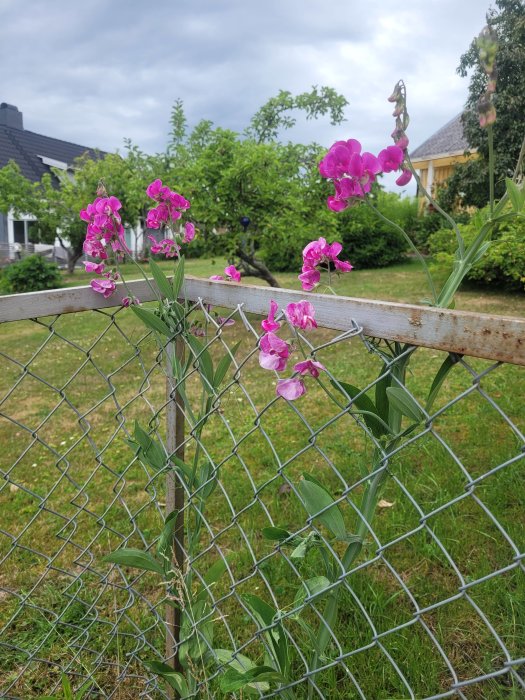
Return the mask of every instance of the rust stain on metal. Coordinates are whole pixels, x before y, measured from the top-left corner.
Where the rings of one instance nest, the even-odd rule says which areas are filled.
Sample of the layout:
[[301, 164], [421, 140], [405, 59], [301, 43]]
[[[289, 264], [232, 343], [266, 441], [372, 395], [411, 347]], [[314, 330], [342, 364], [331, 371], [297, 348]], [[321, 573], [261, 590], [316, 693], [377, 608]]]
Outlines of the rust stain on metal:
[[416, 327], [422, 327], [423, 323], [421, 319], [421, 315], [418, 311], [414, 310], [409, 318], [409, 324]]

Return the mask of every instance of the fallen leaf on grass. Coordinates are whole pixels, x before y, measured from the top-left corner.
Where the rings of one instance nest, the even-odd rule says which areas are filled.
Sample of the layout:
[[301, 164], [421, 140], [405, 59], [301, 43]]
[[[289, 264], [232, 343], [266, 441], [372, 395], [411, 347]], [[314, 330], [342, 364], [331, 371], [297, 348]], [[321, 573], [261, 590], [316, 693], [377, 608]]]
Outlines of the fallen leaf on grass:
[[380, 499], [382, 500], [379, 500], [378, 505], [379, 508], [389, 508], [394, 506], [395, 502], [390, 502], [384, 499]]

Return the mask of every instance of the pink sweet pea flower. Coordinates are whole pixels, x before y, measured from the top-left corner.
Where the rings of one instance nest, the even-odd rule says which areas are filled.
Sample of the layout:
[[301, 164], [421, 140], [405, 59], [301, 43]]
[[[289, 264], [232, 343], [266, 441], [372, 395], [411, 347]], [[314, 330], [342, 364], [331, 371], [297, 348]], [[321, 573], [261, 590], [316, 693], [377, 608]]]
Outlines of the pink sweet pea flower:
[[276, 394], [284, 398], [289, 401], [293, 401], [303, 395], [306, 391], [304, 383], [300, 378], [292, 378], [290, 379], [279, 380], [276, 389]]
[[273, 333], [269, 332], [264, 335], [260, 341], [259, 363], [262, 368], [271, 370], [282, 371], [286, 368], [287, 362], [290, 352], [288, 344]]
[[223, 270], [228, 279], [235, 282], [240, 282], [241, 278], [241, 272], [236, 269], [234, 265], [230, 265]]
[[293, 369], [297, 372], [302, 375], [308, 374], [315, 378], [319, 376], [320, 371], [326, 371], [326, 368], [319, 362], [312, 360], [306, 360], [295, 364]]
[[303, 291], [311, 291], [319, 283], [320, 279], [320, 271], [313, 269], [304, 269], [303, 267], [303, 271], [298, 277], [302, 284]]
[[396, 184], [399, 186], [403, 186], [405, 185], [411, 180], [412, 176], [412, 172], [408, 169], [404, 169], [401, 174], [396, 180]]
[[187, 222], [186, 221], [185, 227], [185, 231], [182, 243], [188, 243], [192, 241], [194, 239], [195, 235], [195, 227], [193, 223]]
[[317, 324], [314, 318], [315, 310], [312, 304], [305, 300], [303, 300], [297, 303], [291, 303], [286, 306], [285, 313], [287, 318], [291, 325], [304, 330], [308, 330], [313, 328], [317, 328]]
[[83, 261], [83, 263], [85, 267], [85, 271], [88, 272], [93, 272], [97, 274], [103, 274], [104, 270], [104, 263], [96, 263], [88, 261]]
[[209, 277], [209, 279], [213, 281], [224, 281], [224, 277], [221, 275], [214, 275]]
[[340, 272], [350, 272], [353, 268], [353, 266], [347, 261], [341, 261], [337, 259], [336, 258], [333, 262], [336, 269]]
[[110, 279], [103, 279], [99, 280], [95, 279], [90, 282], [90, 285], [95, 292], [102, 294], [104, 298], [108, 298], [112, 295], [116, 288], [115, 282]]
[[132, 297], [127, 296], [122, 298], [122, 306], [127, 307], [131, 305], [140, 305], [140, 301], [137, 297], [131, 296]]
[[381, 165], [383, 172], [386, 173], [397, 171], [400, 167], [404, 156], [402, 148], [397, 145], [389, 146], [381, 151], [378, 156], [378, 159]]
[[270, 309], [267, 318], [262, 321], [261, 325], [264, 331], [271, 332], [279, 329], [281, 325], [280, 323], [275, 321], [275, 315], [278, 309], [278, 304], [274, 300], [270, 300]]
[[223, 327], [228, 327], [234, 325], [235, 325], [235, 320], [232, 318], [227, 318], [218, 316], [216, 320], [219, 325]]

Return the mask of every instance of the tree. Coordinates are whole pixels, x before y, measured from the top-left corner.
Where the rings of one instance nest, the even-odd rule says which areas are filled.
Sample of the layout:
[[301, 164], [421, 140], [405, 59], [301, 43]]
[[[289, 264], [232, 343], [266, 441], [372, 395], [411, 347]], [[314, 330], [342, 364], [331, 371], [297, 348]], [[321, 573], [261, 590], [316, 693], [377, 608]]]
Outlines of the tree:
[[[222, 251], [232, 259], [236, 257], [245, 275], [260, 277], [273, 286], [279, 284], [261, 258], [267, 256], [272, 245], [288, 246], [293, 238], [295, 248], [307, 237], [318, 237], [321, 232], [336, 228], [324, 205], [328, 189], [317, 173], [317, 164], [323, 150], [317, 145], [283, 144], [277, 141], [278, 132], [294, 125], [296, 120], [292, 113], [297, 110], [304, 111], [308, 120], [329, 113], [332, 123], [341, 123], [346, 99], [330, 88], [314, 88], [310, 92], [295, 96], [283, 91], [266, 103], [253, 117], [243, 136], [232, 131], [214, 127], [210, 121], [201, 121], [188, 135], [181, 101], [176, 101], [172, 114], [171, 140], [168, 146], [166, 176], [192, 203], [191, 213], [204, 237], [209, 238], [217, 233], [222, 242]], [[246, 228], [240, 223], [243, 216], [251, 221]]]
[[[496, 56], [497, 83], [494, 101], [497, 115], [494, 130], [496, 196], [501, 197], [505, 189], [505, 177], [511, 176], [518, 158], [524, 131], [525, 97], [525, 5], [522, 0], [496, 0], [496, 6], [487, 12], [487, 23], [496, 33], [498, 40], [498, 50]], [[488, 202], [488, 150], [487, 129], [480, 129], [477, 108], [479, 98], [487, 88], [487, 77], [480, 63], [478, 48], [474, 39], [467, 51], [461, 57], [457, 72], [464, 78], [472, 69], [467, 100], [463, 117], [464, 133], [471, 148], [478, 150], [478, 158], [458, 166], [440, 195], [441, 201], [450, 208], [459, 199], [464, 206], [474, 205], [481, 208]]]
[[99, 183], [102, 179], [110, 191], [117, 192], [123, 204], [124, 225], [133, 229], [144, 215], [148, 201], [145, 192], [147, 185], [155, 176], [156, 168], [151, 158], [142, 153], [128, 141], [126, 158], [115, 153], [94, 161], [85, 155], [74, 162], [74, 178], [63, 171], [53, 168], [55, 179], [46, 173], [40, 182], [32, 183], [23, 176], [16, 164], [11, 163], [0, 170], [0, 211], [8, 212], [11, 208], [18, 214], [30, 214], [36, 218], [36, 224], [32, 231], [33, 242], [53, 244], [57, 238], [67, 254], [68, 272], [73, 273], [77, 261], [82, 257], [86, 228], [85, 223], [79, 219], [79, 212], [94, 198]]

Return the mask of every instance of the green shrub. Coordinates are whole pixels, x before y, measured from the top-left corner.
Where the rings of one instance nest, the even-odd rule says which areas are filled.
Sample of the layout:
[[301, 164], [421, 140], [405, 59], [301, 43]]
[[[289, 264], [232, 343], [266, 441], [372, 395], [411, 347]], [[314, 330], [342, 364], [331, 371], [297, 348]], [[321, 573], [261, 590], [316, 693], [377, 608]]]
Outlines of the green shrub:
[[3, 270], [0, 288], [3, 293], [19, 293], [37, 291], [62, 287], [62, 280], [57, 264], [46, 261], [43, 257], [36, 255], [31, 255], [19, 261], [12, 263]]
[[[480, 261], [474, 265], [467, 275], [466, 279], [471, 282], [485, 286], [499, 287], [511, 290], [525, 290], [525, 221], [515, 219], [511, 221], [502, 223], [494, 234], [493, 239], [488, 250]], [[429, 250], [438, 262], [452, 263], [457, 246], [454, 231], [447, 229], [441, 229], [429, 237]], [[458, 226], [467, 246], [473, 241], [486, 213], [483, 209], [472, 220], [470, 224]]]
[[[343, 245], [344, 253], [341, 257], [349, 260], [357, 268], [371, 268], [384, 267], [399, 262], [404, 258], [407, 248], [407, 244], [403, 236], [395, 227], [379, 218], [374, 211], [363, 204], [346, 210], [339, 215], [339, 239]], [[393, 193], [380, 192], [377, 197], [376, 206], [380, 213], [408, 232], [417, 218], [417, 204], [415, 200], [403, 199]]]
[[[326, 226], [321, 229], [309, 223], [307, 219], [285, 225], [284, 219], [275, 223], [271, 230], [265, 230], [264, 243], [259, 255], [270, 269], [276, 272], [285, 271], [300, 271], [302, 263], [302, 250], [307, 243], [322, 236], [330, 242], [337, 240], [343, 244], [341, 259], [348, 260], [357, 268], [371, 268], [382, 267], [399, 262], [404, 257], [407, 247], [404, 237], [390, 224], [383, 221], [367, 206], [361, 204], [336, 215], [327, 211]], [[413, 199], [402, 199], [395, 193], [378, 192], [376, 205], [380, 212], [410, 233], [417, 221], [417, 202]]]

